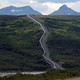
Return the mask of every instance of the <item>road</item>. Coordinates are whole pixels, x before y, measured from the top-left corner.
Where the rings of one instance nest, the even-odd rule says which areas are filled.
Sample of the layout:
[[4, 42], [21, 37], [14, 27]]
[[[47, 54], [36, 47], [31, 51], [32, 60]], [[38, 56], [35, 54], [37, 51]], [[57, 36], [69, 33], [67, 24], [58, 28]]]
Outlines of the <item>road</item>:
[[48, 28], [46, 28], [38, 21], [29, 15], [27, 15], [28, 17], [38, 24], [39, 24], [43, 31], [44, 32], [39, 41], [44, 52], [44, 54], [42, 55], [47, 63], [51, 65], [50, 66], [53, 68], [51, 69], [59, 69], [63, 70], [65, 68], [63, 68], [58, 64], [50, 59], [49, 54], [50, 56], [50, 52], [47, 46], [47, 44], [46, 44], [49, 33], [47, 29]]
[[[60, 65], [50, 59], [49, 54], [50, 56], [50, 53], [47, 47], [47, 44], [46, 44], [49, 33], [47, 29], [39, 22], [33, 18], [31, 16], [27, 15], [28, 17], [38, 24], [39, 24], [43, 31], [44, 32], [39, 41], [44, 52], [44, 54], [42, 54], [43, 57], [48, 64], [50, 64], [53, 69], [63, 69]], [[0, 77], [8, 76], [15, 75], [17, 73], [15, 72], [8, 72], [10, 73], [1, 72], [0, 75]], [[20, 72], [23, 74], [33, 74], [34, 75], [39, 74], [46, 73], [46, 71], [41, 71], [43, 72]]]

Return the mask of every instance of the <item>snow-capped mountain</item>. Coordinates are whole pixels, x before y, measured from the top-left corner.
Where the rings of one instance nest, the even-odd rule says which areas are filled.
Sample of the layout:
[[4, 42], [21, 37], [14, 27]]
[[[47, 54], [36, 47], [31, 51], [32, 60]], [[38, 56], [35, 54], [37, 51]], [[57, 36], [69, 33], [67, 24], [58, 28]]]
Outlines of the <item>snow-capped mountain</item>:
[[50, 14], [51, 15], [80, 15], [80, 13], [73, 10], [65, 5], [62, 6], [56, 11]]
[[7, 7], [0, 9], [0, 15], [24, 15], [28, 14], [35, 15], [40, 15], [42, 14], [37, 11], [33, 9], [29, 6], [19, 7], [10, 6], [8, 7]]

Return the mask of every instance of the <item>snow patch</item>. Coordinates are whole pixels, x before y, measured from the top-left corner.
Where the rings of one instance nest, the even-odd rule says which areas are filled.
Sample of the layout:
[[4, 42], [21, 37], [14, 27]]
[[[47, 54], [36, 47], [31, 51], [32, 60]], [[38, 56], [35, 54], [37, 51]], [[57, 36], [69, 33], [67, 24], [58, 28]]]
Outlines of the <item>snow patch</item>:
[[19, 12], [23, 10], [11, 10], [12, 14], [14, 12]]
[[68, 13], [68, 15], [71, 15], [71, 13]]

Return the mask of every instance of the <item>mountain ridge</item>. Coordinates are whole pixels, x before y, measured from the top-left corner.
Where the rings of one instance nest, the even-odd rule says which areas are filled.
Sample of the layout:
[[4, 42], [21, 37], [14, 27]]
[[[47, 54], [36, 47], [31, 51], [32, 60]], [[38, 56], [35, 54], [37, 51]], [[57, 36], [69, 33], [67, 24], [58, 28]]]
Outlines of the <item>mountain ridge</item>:
[[62, 5], [59, 9], [51, 13], [50, 15], [80, 15], [80, 13], [75, 11], [76, 10], [74, 10], [70, 8], [66, 5]]
[[40, 13], [29, 6], [16, 7], [14, 6], [10, 6], [0, 9], [0, 14], [3, 15], [24, 15], [28, 14], [33, 15], [41, 15], [41, 13]]
[[[0, 15], [27, 15], [25, 14], [34, 15], [43, 15], [41, 13], [36, 10], [35, 11], [32, 7], [28, 6], [17, 7], [13, 6], [9, 6], [7, 7], [1, 8], [0, 11]], [[62, 5], [59, 9], [55, 11], [48, 15], [80, 15], [80, 12], [78, 12], [70, 8], [66, 5]]]

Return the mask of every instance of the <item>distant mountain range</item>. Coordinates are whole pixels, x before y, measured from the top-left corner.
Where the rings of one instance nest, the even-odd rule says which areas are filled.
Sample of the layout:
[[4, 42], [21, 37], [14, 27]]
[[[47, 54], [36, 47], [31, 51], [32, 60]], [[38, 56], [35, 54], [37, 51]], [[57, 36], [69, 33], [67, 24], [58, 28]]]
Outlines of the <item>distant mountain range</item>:
[[19, 7], [10, 6], [8, 7], [7, 7], [0, 9], [0, 14], [3, 15], [24, 15], [28, 14], [31, 15], [29, 14], [34, 15], [40, 15], [42, 14], [37, 11], [33, 9], [29, 6]]
[[62, 6], [56, 11], [50, 14], [51, 15], [80, 15], [80, 13], [73, 10], [65, 5]]
[[[20, 7], [10, 6], [8, 7], [7, 7], [0, 9], [0, 15], [27, 15], [25, 14], [34, 15], [43, 15], [41, 13], [35, 10], [29, 6]], [[80, 13], [73, 10], [65, 5], [62, 6], [56, 11], [50, 14], [51, 15], [80, 15]]]

